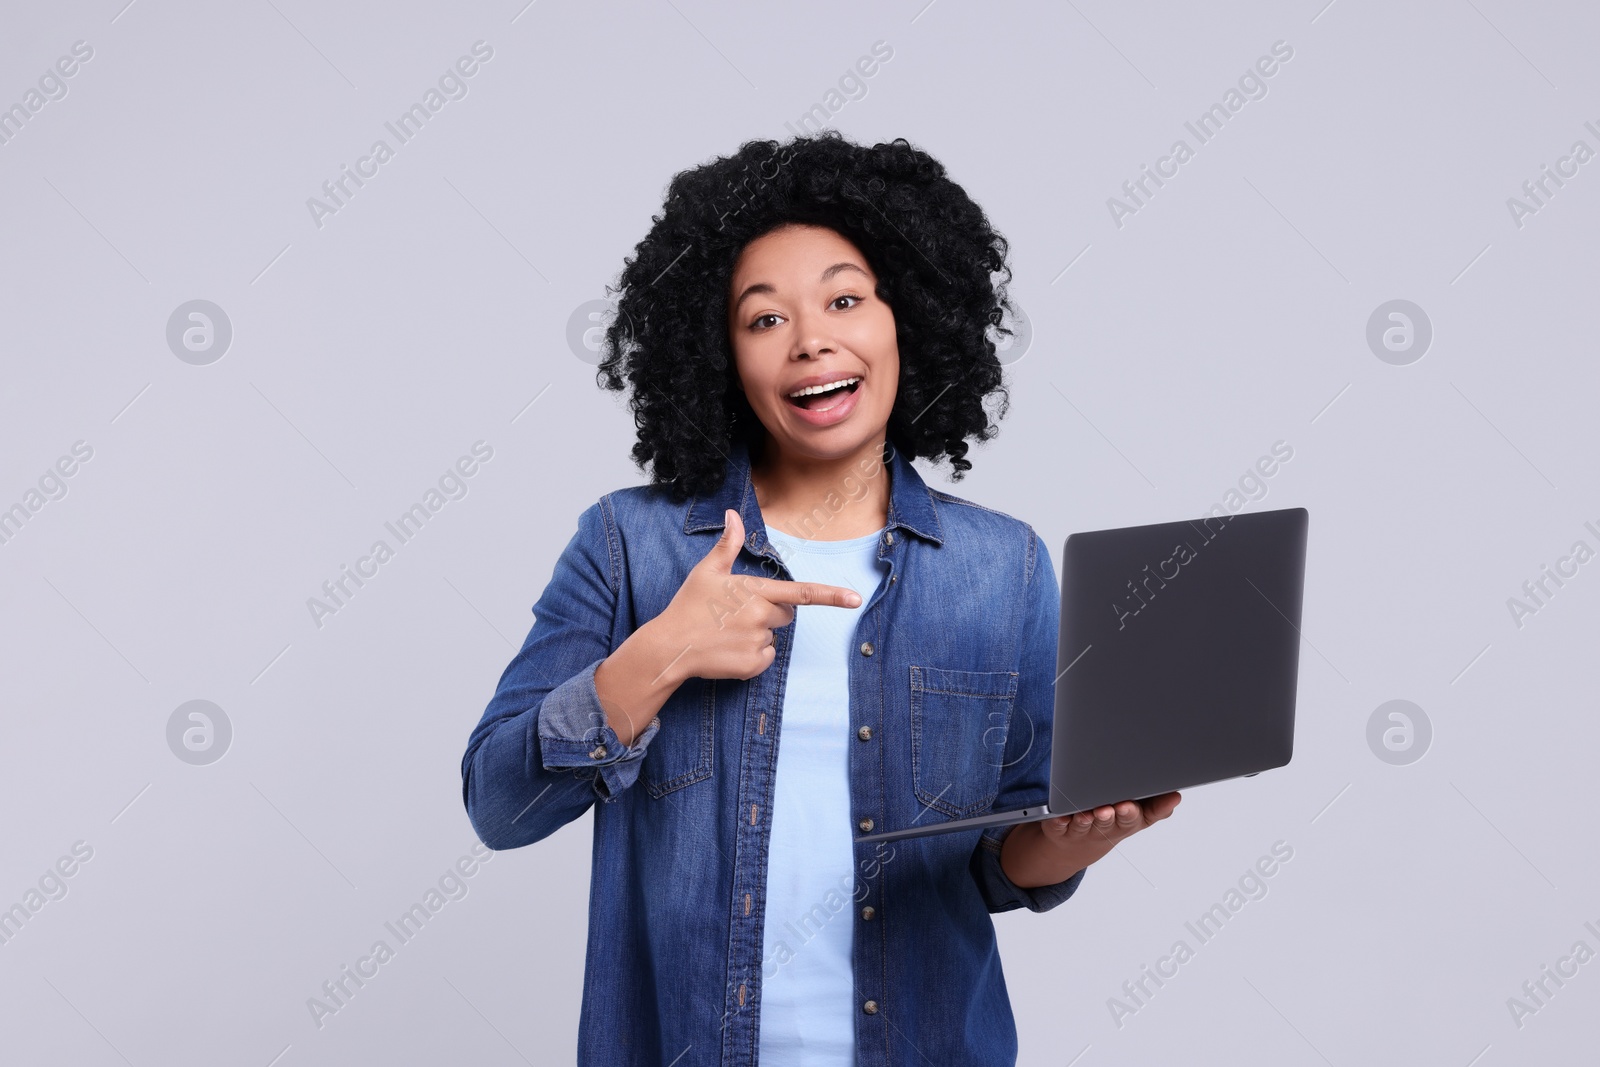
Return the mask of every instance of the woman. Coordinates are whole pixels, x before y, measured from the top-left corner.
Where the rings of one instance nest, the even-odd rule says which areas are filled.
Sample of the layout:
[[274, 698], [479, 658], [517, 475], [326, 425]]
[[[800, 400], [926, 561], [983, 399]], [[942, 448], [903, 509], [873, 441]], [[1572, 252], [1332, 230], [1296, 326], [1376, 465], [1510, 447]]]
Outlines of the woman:
[[937, 161], [902, 140], [862, 148], [831, 132], [782, 145], [761, 141], [673, 179], [663, 212], [626, 266], [599, 376], [609, 389], [631, 387], [636, 463], [652, 465], [652, 484], [610, 492], [585, 511], [534, 611], [536, 622], [471, 736], [462, 765], [466, 808], [482, 841], [496, 850], [532, 844], [594, 807], [594, 845], [579, 1064], [1014, 1064], [1017, 1040], [989, 913], [1059, 905], [1114, 843], [1171, 813], [1177, 794], [1019, 826], [858, 845], [857, 834], [1041, 803], [1047, 787], [1060, 595], [1047, 547], [1027, 523], [926, 486], [910, 460], [949, 457], [959, 480], [969, 440], [994, 437], [983, 399], [1004, 387], [989, 330], [1003, 321], [1006, 242]]

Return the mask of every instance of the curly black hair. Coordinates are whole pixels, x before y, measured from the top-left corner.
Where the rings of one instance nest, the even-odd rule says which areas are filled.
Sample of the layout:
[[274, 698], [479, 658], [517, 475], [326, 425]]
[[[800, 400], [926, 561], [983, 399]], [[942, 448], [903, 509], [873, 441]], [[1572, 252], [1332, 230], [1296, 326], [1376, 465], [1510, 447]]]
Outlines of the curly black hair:
[[983, 403], [990, 394], [999, 393], [998, 421], [1010, 406], [993, 337], [1011, 333], [1001, 322], [1016, 310], [1006, 295], [1008, 243], [939, 161], [902, 138], [866, 148], [828, 130], [784, 143], [747, 141], [737, 153], [682, 172], [671, 180], [662, 210], [608, 293], [621, 293], [606, 332], [596, 383], [615, 392], [631, 386], [630, 404], [639, 436], [631, 458], [677, 501], [718, 488], [725, 475], [725, 458], [708, 442], [743, 440], [756, 455], [765, 431], [740, 389], [726, 318], [729, 281], [739, 254], [752, 239], [790, 223], [827, 226], [857, 245], [880, 281], [875, 292], [894, 312], [901, 366], [895, 404], [887, 428], [888, 441], [908, 459], [950, 457], [957, 482], [970, 467], [967, 439], [987, 441], [999, 433]]

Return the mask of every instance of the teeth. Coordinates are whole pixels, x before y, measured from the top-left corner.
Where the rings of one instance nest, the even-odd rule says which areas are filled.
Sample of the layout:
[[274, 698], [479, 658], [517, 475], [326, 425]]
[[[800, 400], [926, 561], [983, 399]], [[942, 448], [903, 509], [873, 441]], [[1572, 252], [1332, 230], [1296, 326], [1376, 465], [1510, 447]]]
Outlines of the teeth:
[[791, 397], [798, 397], [825, 392], [848, 386], [861, 380], [859, 377], [853, 377], [822, 385], [809, 387], [787, 395]]

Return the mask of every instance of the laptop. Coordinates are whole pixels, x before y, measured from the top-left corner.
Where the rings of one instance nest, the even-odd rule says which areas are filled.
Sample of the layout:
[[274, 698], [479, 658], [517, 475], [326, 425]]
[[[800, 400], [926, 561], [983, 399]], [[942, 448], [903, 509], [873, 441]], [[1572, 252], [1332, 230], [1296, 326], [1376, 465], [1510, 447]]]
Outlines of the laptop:
[[1302, 507], [1070, 534], [1065, 541], [1049, 793], [1043, 805], [944, 822], [925, 808], [914, 824], [855, 838], [863, 843], [1037, 821], [1283, 767], [1292, 758], [1308, 514]]

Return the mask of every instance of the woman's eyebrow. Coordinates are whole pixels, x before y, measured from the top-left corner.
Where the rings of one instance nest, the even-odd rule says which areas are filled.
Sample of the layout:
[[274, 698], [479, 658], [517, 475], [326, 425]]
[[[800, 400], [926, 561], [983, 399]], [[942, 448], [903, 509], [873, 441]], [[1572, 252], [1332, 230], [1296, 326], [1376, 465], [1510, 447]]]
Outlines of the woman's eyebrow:
[[820, 277], [819, 281], [827, 281], [842, 271], [847, 270], [853, 270], [866, 276], [867, 272], [855, 263], [846, 261], [835, 264], [823, 271]]
[[[818, 281], [825, 282], [845, 270], [853, 270], [866, 277], [870, 277], [865, 270], [855, 263], [846, 261], [834, 264], [823, 271]], [[765, 293], [769, 294], [775, 292], [775, 288], [769, 283], [757, 282], [745, 288], [732, 306], [735, 313], [746, 298], [752, 295]]]

